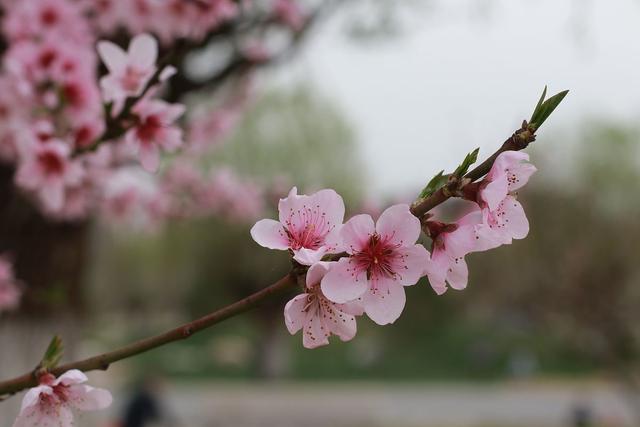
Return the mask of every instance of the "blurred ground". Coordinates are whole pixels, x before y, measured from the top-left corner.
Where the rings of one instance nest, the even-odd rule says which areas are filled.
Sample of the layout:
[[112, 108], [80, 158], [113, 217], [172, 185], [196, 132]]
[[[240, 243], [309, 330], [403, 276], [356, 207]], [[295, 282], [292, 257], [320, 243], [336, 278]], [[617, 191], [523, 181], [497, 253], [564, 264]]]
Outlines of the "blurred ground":
[[[499, 427], [522, 426], [551, 427], [570, 426], [571, 414], [576, 404], [587, 404], [592, 410], [598, 426], [631, 426], [630, 415], [621, 396], [613, 386], [600, 382], [539, 382], [479, 384], [465, 383], [454, 384], [358, 383], [229, 383], [219, 382], [171, 385], [164, 392], [165, 407], [172, 415], [173, 420], [164, 425], [198, 427], [313, 427], [317, 426], [348, 427]], [[77, 425], [103, 427], [107, 418], [103, 415], [97, 418], [101, 423], [93, 424], [92, 417], [83, 415]], [[118, 392], [112, 415], [119, 413], [126, 392]], [[6, 417], [0, 416], [3, 426], [7, 423]]]
[[239, 384], [235, 383], [177, 387], [169, 392], [169, 400], [182, 424], [192, 426], [223, 426], [246, 427], [273, 426], [285, 427], [320, 426], [396, 426], [400, 427], [435, 426], [559, 426], [566, 425], [576, 401], [582, 399], [587, 400], [601, 417], [620, 420], [630, 420], [622, 401], [613, 389], [603, 384], [498, 384], [494, 385], [452, 384], [437, 384], [421, 385], [369, 383], [361, 384], [338, 383], [320, 384]]

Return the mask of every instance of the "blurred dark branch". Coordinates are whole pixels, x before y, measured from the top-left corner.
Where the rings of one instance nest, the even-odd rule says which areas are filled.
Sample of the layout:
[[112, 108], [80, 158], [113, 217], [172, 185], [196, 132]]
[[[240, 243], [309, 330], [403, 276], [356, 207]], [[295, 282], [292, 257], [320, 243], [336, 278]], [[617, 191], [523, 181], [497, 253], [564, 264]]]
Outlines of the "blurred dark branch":
[[[186, 94], [203, 90], [218, 88], [224, 84], [230, 77], [240, 75], [255, 69], [270, 66], [278, 65], [292, 57], [297, 51], [306, 39], [311, 31], [330, 10], [328, 3], [324, 3], [306, 19], [304, 27], [293, 34], [287, 46], [277, 53], [264, 60], [256, 60], [249, 57], [242, 52], [235, 52], [234, 56], [226, 66], [206, 79], [200, 80], [189, 79], [184, 73], [180, 73], [172, 79], [166, 99], [171, 102], [175, 102]], [[260, 27], [264, 30], [276, 21], [269, 19], [257, 20], [253, 29]], [[207, 37], [207, 42], [199, 46], [204, 47], [217, 37]], [[181, 64], [179, 68], [183, 69], [185, 65]], [[186, 55], [180, 59], [184, 60]]]

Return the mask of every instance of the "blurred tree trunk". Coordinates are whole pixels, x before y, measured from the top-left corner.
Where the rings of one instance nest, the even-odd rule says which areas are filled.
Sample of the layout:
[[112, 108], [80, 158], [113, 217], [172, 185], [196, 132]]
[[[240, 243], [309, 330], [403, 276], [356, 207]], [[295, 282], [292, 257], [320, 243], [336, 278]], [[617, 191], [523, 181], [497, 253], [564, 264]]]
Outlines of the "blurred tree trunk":
[[83, 307], [82, 286], [87, 258], [88, 225], [87, 221], [73, 223], [55, 222], [44, 217], [32, 203], [13, 184], [14, 169], [10, 166], [2, 164], [0, 168], [0, 253], [9, 255], [14, 263], [17, 278], [25, 284], [25, 292], [19, 312], [42, 317], [54, 316], [60, 313], [75, 315], [81, 314]]

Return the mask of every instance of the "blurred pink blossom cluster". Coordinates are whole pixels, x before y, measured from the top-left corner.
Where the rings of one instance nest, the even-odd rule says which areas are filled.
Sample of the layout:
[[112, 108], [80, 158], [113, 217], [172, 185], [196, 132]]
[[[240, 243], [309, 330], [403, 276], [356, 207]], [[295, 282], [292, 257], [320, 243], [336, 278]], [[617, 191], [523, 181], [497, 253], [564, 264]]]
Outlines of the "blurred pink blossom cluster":
[[[184, 38], [198, 39], [237, 18], [241, 6], [233, 0], [181, 0], [160, 2], [152, 0], [0, 0], [3, 8], [2, 31], [8, 44], [0, 74], [0, 161], [13, 165], [15, 184], [47, 216], [56, 220], [75, 221], [96, 214], [153, 228], [167, 218], [214, 214], [253, 220], [262, 208], [261, 189], [230, 171], [203, 172], [196, 166], [198, 156], [216, 147], [239, 121], [250, 97], [250, 74], [246, 75], [228, 98], [215, 108], [200, 109], [193, 117], [184, 118], [185, 105], [159, 100], [164, 83], [177, 71], [171, 66], [160, 67], [160, 48], [152, 33], [166, 44]], [[249, 1], [243, 6], [268, 7], [272, 18], [294, 28], [303, 23], [303, 14], [295, 2], [285, 0], [256, 5]], [[101, 38], [115, 33], [120, 28], [134, 35], [126, 47]], [[185, 195], [179, 190], [188, 180], [193, 200], [185, 203]], [[180, 152], [174, 162], [165, 155]], [[102, 64], [107, 73], [99, 74]]]
[[203, 37], [212, 30], [235, 18], [239, 12], [238, 2], [231, 0], [90, 0], [83, 0], [83, 5], [86, 11], [91, 18], [91, 23], [104, 33], [113, 32], [122, 27], [134, 34], [145, 32], [151, 32], [158, 35], [163, 42], [168, 42], [178, 38], [187, 38], [198, 39]]
[[0, 256], [0, 313], [15, 309], [19, 304], [22, 292], [20, 286], [15, 277], [12, 264], [7, 257], [3, 255], [4, 256]]
[[163, 177], [161, 184], [163, 194], [169, 195], [170, 202], [167, 206], [166, 216], [174, 218], [210, 216], [214, 215], [223, 217], [234, 222], [244, 222], [253, 221], [265, 211], [265, 198], [262, 188], [253, 181], [239, 176], [231, 169], [227, 168], [215, 169], [207, 173], [193, 167], [193, 163], [185, 162], [175, 162]]
[[[416, 284], [421, 277], [427, 276], [435, 292], [440, 295], [449, 287], [462, 290], [467, 286], [468, 272], [464, 257], [469, 253], [483, 251], [527, 237], [529, 225], [521, 204], [517, 201], [515, 191], [525, 185], [536, 169], [528, 161], [528, 155], [520, 152], [508, 151], [499, 155], [487, 176], [478, 183], [469, 184], [465, 197], [475, 203], [474, 209], [454, 223], [443, 223], [429, 216], [420, 221], [406, 204], [393, 205], [382, 212], [376, 221], [368, 214], [355, 215], [344, 223], [345, 206], [341, 197], [333, 190], [323, 190], [311, 195], [298, 195], [295, 186], [286, 198], [279, 200], [279, 220], [265, 219], [256, 222], [250, 233], [259, 245], [272, 249], [287, 250], [300, 266], [309, 266], [303, 292], [289, 301], [284, 310], [285, 323], [291, 334], [303, 330], [303, 346], [313, 348], [328, 344], [331, 334], [346, 342], [356, 335], [356, 317], [365, 314], [378, 325], [392, 324], [402, 313], [406, 300], [404, 287]], [[418, 242], [422, 229], [431, 239], [431, 252]]]

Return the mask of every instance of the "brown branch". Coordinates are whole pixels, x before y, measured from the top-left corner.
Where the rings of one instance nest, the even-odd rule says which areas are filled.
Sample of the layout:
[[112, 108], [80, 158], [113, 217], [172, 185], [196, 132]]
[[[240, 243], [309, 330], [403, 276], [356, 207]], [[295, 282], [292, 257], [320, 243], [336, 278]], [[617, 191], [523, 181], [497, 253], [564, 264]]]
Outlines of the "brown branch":
[[[59, 366], [51, 371], [53, 375], [58, 376], [71, 369], [77, 369], [85, 372], [95, 370], [107, 370], [110, 364], [145, 352], [164, 345], [187, 338], [198, 332], [251, 309], [257, 306], [269, 298], [292, 288], [297, 284], [296, 275], [292, 272], [271, 285], [241, 300], [231, 304], [198, 319], [158, 335], [140, 340], [113, 351]], [[13, 394], [27, 388], [37, 385], [36, 370], [12, 379], [0, 382], [0, 396]]]

